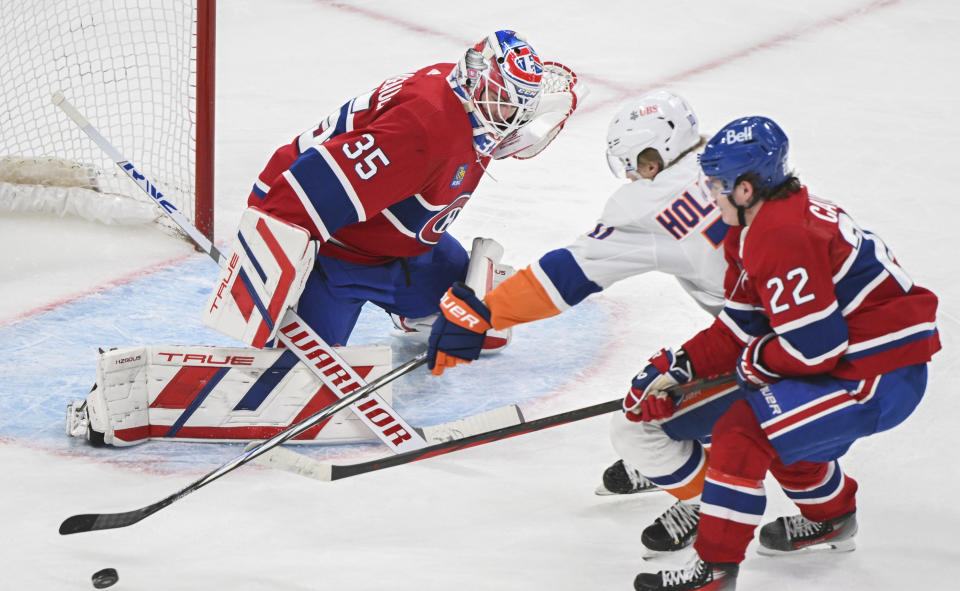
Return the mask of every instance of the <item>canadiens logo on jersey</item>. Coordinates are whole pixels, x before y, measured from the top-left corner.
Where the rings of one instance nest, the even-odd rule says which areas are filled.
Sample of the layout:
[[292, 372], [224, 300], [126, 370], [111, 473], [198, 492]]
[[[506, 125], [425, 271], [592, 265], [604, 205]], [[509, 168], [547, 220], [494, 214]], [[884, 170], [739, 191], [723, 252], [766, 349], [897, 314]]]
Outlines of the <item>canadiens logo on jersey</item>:
[[450, 184], [450, 188], [457, 188], [462, 184], [465, 177], [468, 166], [467, 164], [463, 164], [458, 167], [454, 176]]
[[418, 234], [418, 239], [425, 244], [436, 244], [442, 237], [448, 228], [460, 214], [470, 197], [470, 195], [462, 195], [455, 200], [450, 204], [437, 213], [426, 222]]

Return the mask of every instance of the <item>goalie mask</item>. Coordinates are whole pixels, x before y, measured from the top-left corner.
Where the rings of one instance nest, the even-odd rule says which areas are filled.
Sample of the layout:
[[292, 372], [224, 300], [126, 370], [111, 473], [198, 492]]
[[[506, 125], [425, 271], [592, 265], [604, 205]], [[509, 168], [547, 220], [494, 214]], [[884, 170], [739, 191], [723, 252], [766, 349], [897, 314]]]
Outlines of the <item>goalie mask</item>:
[[696, 145], [700, 140], [697, 117], [686, 101], [680, 96], [664, 90], [647, 93], [626, 104], [611, 122], [608, 128], [606, 156], [613, 175], [621, 178], [628, 177], [637, 170], [637, 156], [647, 148], [656, 149], [666, 168], [685, 152]]
[[530, 121], [535, 114], [541, 95], [542, 62], [533, 48], [520, 36], [510, 30], [501, 30], [490, 35], [465, 52], [454, 69], [452, 81], [459, 95], [473, 107], [470, 113], [474, 129], [474, 141], [477, 151], [488, 156], [503, 139]]

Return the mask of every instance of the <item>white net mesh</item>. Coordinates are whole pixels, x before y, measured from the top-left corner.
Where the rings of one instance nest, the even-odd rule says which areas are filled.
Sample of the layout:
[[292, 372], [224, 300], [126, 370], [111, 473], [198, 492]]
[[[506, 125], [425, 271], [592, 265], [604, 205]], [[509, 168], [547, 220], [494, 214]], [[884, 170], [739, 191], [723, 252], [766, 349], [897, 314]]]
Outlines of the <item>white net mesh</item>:
[[[0, 24], [0, 204], [0, 210], [50, 210], [50, 203], [63, 201], [64, 190], [43, 191], [42, 187], [78, 188], [81, 199], [104, 200], [104, 207], [116, 208], [116, 195], [127, 196], [144, 209], [143, 219], [156, 219], [157, 209], [140, 194], [140, 190], [51, 101], [52, 94], [59, 89], [120, 152], [153, 180], [184, 215], [194, 220], [194, 174], [196, 162], [196, 1], [186, 0], [39, 0], [35, 2], [7, 2]], [[100, 219], [111, 222], [111, 212], [104, 212]]]

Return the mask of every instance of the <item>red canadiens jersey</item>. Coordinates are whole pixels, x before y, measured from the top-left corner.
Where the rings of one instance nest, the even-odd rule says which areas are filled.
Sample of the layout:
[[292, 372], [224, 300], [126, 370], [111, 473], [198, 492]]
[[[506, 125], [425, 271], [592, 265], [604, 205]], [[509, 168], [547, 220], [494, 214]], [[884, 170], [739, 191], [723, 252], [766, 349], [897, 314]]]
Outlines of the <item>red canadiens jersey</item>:
[[748, 340], [773, 332], [776, 336], [764, 345], [759, 358], [764, 368], [782, 377], [827, 373], [843, 379], [864, 379], [902, 367], [929, 361], [941, 347], [935, 321], [937, 296], [913, 282], [878, 236], [857, 226], [850, 216], [834, 204], [809, 196], [805, 188], [785, 199], [766, 202], [748, 227], [733, 227], [723, 243], [728, 264], [725, 280], [725, 307], [715, 322], [684, 345], [699, 376], [732, 369]]
[[314, 128], [277, 150], [259, 177], [247, 203], [307, 229], [321, 243], [319, 254], [363, 264], [376, 264], [425, 253], [437, 243], [465, 205], [477, 185], [490, 158], [479, 160], [473, 144], [473, 128], [464, 106], [447, 81], [454, 64], [437, 64], [389, 79], [372, 91], [351, 99]]

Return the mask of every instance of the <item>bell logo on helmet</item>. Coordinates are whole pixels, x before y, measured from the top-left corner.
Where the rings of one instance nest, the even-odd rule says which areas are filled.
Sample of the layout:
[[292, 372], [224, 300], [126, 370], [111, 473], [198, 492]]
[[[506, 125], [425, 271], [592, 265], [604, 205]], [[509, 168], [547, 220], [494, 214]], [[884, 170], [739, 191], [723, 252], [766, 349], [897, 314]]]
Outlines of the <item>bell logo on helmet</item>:
[[753, 137], [753, 125], [746, 127], [740, 132], [730, 129], [726, 130], [725, 141], [728, 144], [752, 141]]
[[788, 162], [789, 141], [782, 129], [770, 119], [760, 116], [751, 116], [741, 118], [727, 124], [709, 140], [700, 158], [700, 162], [704, 175], [721, 184], [723, 194], [730, 194], [740, 176], [749, 173], [759, 175], [754, 186], [772, 190], [786, 181], [790, 176]]

